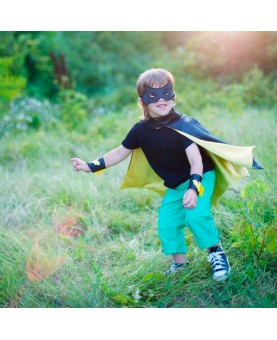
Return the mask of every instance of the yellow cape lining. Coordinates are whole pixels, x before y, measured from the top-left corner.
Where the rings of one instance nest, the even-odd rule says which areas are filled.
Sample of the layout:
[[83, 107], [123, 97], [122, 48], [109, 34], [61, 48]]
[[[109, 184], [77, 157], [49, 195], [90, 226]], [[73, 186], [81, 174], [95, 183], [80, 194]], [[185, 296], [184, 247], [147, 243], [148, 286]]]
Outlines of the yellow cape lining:
[[[249, 175], [247, 168], [252, 168], [253, 158], [253, 150], [256, 146], [246, 146], [242, 147], [233, 145], [206, 141], [202, 140], [179, 130], [173, 129], [174, 130], [188, 138], [205, 149], [213, 161], [215, 165], [216, 178], [215, 187], [212, 198], [212, 205], [217, 206], [220, 198], [227, 189], [240, 179]], [[149, 164], [142, 150], [140, 148], [133, 150], [131, 159], [127, 173], [121, 185], [121, 188], [144, 188], [149, 189], [158, 193], [163, 196], [167, 188], [163, 185], [163, 181], [154, 171]]]

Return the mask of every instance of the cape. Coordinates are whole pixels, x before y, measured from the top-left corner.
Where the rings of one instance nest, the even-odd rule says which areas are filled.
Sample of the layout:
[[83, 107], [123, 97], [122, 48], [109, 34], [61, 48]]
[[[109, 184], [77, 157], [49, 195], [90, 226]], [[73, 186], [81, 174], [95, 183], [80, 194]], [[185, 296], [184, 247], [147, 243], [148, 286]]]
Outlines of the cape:
[[[256, 146], [238, 146], [229, 144], [215, 136], [210, 132], [195, 119], [185, 115], [177, 113], [176, 118], [172, 121], [163, 121], [160, 125], [166, 128], [169, 128], [186, 137], [205, 149], [208, 154], [214, 163], [216, 176], [215, 186], [211, 202], [216, 207], [220, 198], [227, 189], [243, 177], [250, 176], [247, 169], [264, 169], [253, 159], [253, 150]], [[139, 148], [133, 150], [128, 170], [123, 182], [122, 181], [121, 188], [144, 188], [149, 189], [163, 195], [167, 189], [164, 185], [163, 181], [154, 171], [149, 164], [142, 150]]]

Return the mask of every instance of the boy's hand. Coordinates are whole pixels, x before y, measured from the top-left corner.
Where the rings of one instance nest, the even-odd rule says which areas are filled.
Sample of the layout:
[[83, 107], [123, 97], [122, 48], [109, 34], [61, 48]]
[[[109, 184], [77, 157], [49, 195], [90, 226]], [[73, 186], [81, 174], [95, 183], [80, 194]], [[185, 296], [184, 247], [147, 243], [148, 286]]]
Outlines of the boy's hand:
[[184, 195], [183, 200], [183, 206], [187, 209], [192, 209], [196, 207], [197, 203], [197, 198], [198, 200], [197, 193], [192, 189], [188, 189]]
[[73, 158], [69, 160], [71, 161], [75, 171], [80, 171], [80, 170], [85, 172], [90, 173], [91, 171], [86, 162], [81, 160], [78, 158]]

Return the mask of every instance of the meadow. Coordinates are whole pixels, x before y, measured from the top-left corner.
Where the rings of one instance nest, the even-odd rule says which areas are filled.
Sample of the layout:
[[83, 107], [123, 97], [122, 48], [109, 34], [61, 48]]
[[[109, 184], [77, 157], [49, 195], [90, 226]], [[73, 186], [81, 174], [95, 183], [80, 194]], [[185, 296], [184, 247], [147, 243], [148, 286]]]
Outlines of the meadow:
[[[73, 172], [70, 157], [78, 157], [89, 161], [118, 146], [141, 113], [135, 104], [126, 105], [120, 110], [114, 108], [89, 116], [74, 129], [55, 121], [49, 126], [9, 132], [1, 137], [0, 150], [1, 157], [0, 168], [0, 215], [0, 306], [23, 308], [118, 308], [122, 307], [141, 308], [277, 308], [276, 293], [276, 221], [276, 175], [277, 153], [276, 122], [277, 106], [242, 105], [237, 99], [241, 97], [234, 92], [220, 97], [210, 96], [209, 103], [203, 107], [187, 112], [188, 101], [179, 98], [178, 110], [196, 118], [212, 132], [230, 143], [240, 145], [256, 145], [254, 152], [255, 159], [263, 166], [264, 170], [250, 170], [250, 177], [243, 179], [225, 193], [214, 213], [216, 223], [220, 231], [222, 244], [229, 257], [232, 268], [230, 279], [219, 284], [213, 281], [206, 251], [197, 247], [192, 236], [187, 232], [189, 266], [185, 271], [174, 275], [164, 276], [163, 272], [171, 264], [171, 258], [163, 255], [157, 232], [157, 212], [161, 197], [151, 191], [135, 189], [118, 189], [128, 167], [129, 159], [99, 175]], [[193, 91], [190, 96], [193, 102]]]

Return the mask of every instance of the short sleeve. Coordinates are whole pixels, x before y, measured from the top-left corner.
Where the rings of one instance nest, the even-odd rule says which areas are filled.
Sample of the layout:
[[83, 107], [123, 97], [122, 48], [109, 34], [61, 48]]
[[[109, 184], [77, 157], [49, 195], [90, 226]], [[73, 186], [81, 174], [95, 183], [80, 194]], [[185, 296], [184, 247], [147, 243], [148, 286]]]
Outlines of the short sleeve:
[[182, 137], [182, 145], [185, 151], [192, 143], [193, 145], [193, 141], [184, 136], [180, 136]]
[[124, 140], [123, 140], [121, 144], [126, 148], [130, 150], [132, 150], [140, 147], [139, 146], [137, 139], [138, 127], [139, 123], [138, 123], [133, 126], [133, 127], [128, 133]]

